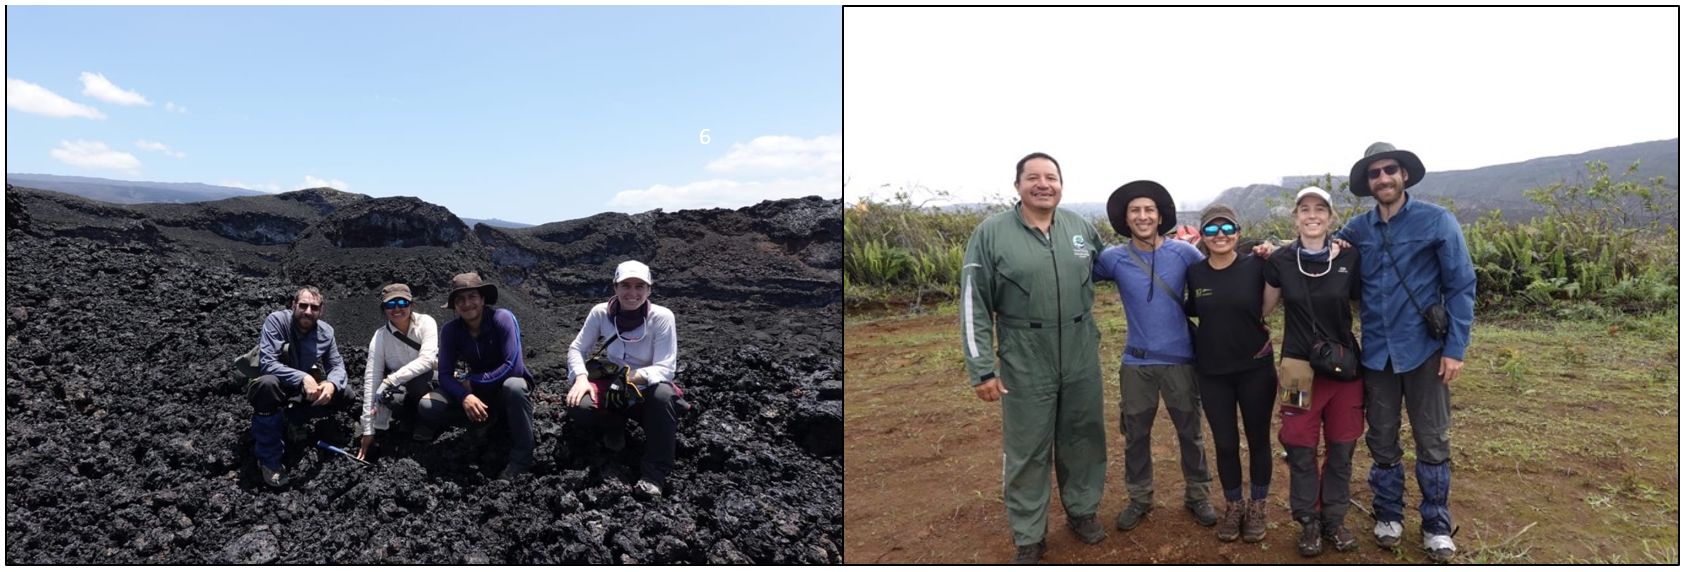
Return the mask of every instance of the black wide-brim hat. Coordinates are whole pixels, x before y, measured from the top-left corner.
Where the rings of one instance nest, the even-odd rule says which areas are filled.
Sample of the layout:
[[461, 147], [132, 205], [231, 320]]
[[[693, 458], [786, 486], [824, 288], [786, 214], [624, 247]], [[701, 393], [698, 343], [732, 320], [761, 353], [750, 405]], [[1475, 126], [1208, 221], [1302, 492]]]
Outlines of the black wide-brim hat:
[[1362, 197], [1372, 196], [1367, 173], [1370, 163], [1389, 158], [1397, 160], [1408, 174], [1404, 187], [1408, 188], [1420, 182], [1425, 176], [1426, 172], [1422, 162], [1415, 154], [1409, 151], [1396, 149], [1393, 145], [1383, 142], [1375, 142], [1365, 152], [1365, 157], [1354, 164], [1350, 172], [1349, 187], [1353, 194]]
[[1107, 214], [1113, 229], [1124, 238], [1133, 236], [1127, 220], [1128, 204], [1135, 199], [1143, 197], [1151, 198], [1155, 203], [1161, 220], [1157, 230], [1160, 236], [1167, 234], [1176, 227], [1176, 210], [1174, 201], [1167, 189], [1159, 183], [1148, 180], [1138, 180], [1126, 184], [1113, 191], [1107, 203]]

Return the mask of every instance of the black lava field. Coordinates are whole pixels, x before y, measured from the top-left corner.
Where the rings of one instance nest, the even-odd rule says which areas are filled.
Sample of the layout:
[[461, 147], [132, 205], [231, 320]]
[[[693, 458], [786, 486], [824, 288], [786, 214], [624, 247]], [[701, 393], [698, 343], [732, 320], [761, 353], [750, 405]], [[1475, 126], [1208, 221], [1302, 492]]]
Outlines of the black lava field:
[[[814, 197], [767, 202], [747, 208], [601, 215], [521, 229], [467, 226], [445, 208], [407, 197], [373, 198], [324, 188], [190, 204], [114, 205], [8, 185], [5, 197], [5, 555], [7, 564], [196, 563], [478, 564], [521, 563], [841, 563], [843, 559], [841, 203]], [[379, 434], [369, 467], [289, 441], [285, 458], [291, 483], [273, 490], [260, 483], [250, 436], [251, 407], [230, 374], [230, 360], [254, 346], [263, 316], [284, 306], [300, 283], [319, 284], [346, 363], [350, 394], [360, 397], [368, 340], [382, 321], [377, 290], [391, 280], [409, 283], [423, 312], [443, 323], [455, 316], [440, 308], [451, 275], [474, 270], [499, 286], [500, 302], [521, 320], [526, 364], [534, 375], [534, 473], [508, 482], [495, 480], [506, 462], [507, 438], [501, 431], [446, 430], [430, 445], [413, 442], [408, 423]], [[567, 347], [593, 304], [609, 299], [614, 265], [625, 259], [643, 260], [654, 270], [653, 300], [674, 310], [678, 320], [680, 381], [693, 408], [680, 422], [676, 464], [663, 499], [633, 496], [645, 435], [633, 422], [624, 451], [606, 452], [596, 432], [561, 416]], [[313, 421], [309, 438], [347, 446], [356, 432], [355, 404]]]

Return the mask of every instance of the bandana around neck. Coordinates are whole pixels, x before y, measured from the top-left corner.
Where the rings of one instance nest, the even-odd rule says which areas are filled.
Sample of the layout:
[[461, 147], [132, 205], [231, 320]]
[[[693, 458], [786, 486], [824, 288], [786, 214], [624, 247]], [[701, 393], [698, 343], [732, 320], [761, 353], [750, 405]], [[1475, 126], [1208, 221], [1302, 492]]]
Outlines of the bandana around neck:
[[629, 332], [635, 330], [643, 325], [648, 314], [650, 304], [647, 298], [641, 306], [632, 310], [626, 310], [622, 309], [617, 297], [613, 297], [610, 301], [608, 311], [615, 324], [618, 332]]

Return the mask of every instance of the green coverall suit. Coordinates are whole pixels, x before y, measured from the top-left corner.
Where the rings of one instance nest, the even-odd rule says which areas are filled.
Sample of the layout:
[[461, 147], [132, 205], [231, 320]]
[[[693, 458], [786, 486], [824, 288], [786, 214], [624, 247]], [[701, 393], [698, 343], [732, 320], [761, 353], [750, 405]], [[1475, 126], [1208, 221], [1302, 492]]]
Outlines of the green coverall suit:
[[[1099, 334], [1091, 313], [1094, 295], [1090, 269], [1102, 246], [1094, 225], [1073, 212], [1057, 208], [1048, 236], [1024, 222], [1017, 204], [1012, 210], [991, 216], [977, 227], [967, 245], [961, 276], [963, 349], [973, 387], [998, 376], [1008, 393], [1002, 396], [1004, 498], [1016, 545], [1040, 543], [1045, 537], [1050, 496], [1049, 465], [1055, 462], [1062, 499], [1068, 516], [1096, 515], [1103, 494], [1106, 453], [1102, 387], [1098, 353]], [[999, 335], [998, 354], [992, 342]]]

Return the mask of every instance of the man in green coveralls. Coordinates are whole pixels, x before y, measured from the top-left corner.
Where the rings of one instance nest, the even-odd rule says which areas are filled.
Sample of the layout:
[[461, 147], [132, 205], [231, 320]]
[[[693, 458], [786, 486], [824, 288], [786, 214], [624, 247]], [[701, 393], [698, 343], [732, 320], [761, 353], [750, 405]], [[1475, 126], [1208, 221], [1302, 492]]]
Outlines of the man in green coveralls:
[[1002, 401], [1004, 498], [1017, 550], [1015, 563], [1038, 563], [1045, 551], [1050, 465], [1056, 470], [1068, 525], [1082, 541], [1094, 545], [1106, 537], [1096, 518], [1103, 491], [1106, 456], [1097, 330], [1091, 314], [1094, 296], [1090, 269], [1102, 245], [1095, 227], [1076, 213], [1058, 208], [1063, 186], [1058, 162], [1044, 153], [1033, 153], [1018, 161], [1015, 185], [1021, 199], [1011, 210], [993, 215], [979, 225], [968, 241], [961, 276], [963, 349], [974, 391], [985, 402]]

